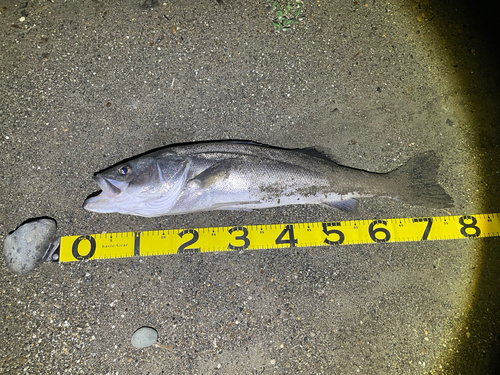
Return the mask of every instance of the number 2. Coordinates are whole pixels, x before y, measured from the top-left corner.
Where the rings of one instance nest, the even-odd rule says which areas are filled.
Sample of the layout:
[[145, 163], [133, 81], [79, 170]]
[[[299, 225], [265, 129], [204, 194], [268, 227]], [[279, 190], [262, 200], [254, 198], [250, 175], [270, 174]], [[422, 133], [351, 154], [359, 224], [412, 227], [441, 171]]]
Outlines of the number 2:
[[192, 238], [186, 242], [179, 246], [178, 250], [177, 251], [178, 254], [185, 254], [199, 252], [201, 248], [195, 248], [187, 249], [188, 246], [192, 245], [199, 239], [199, 235], [197, 231], [192, 229], [188, 229], [190, 230], [185, 230], [181, 231], [178, 235], [182, 238], [184, 235], [188, 234], [192, 234]]

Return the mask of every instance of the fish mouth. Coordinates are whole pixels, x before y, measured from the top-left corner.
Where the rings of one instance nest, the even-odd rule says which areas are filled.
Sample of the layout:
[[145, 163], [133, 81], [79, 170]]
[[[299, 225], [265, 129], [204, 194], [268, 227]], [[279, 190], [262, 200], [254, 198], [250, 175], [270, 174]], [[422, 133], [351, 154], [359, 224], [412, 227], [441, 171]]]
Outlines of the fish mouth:
[[128, 186], [128, 183], [102, 177], [99, 174], [93, 177], [94, 181], [98, 184], [104, 194], [110, 198], [116, 197], [117, 195], [121, 194], [124, 189]]

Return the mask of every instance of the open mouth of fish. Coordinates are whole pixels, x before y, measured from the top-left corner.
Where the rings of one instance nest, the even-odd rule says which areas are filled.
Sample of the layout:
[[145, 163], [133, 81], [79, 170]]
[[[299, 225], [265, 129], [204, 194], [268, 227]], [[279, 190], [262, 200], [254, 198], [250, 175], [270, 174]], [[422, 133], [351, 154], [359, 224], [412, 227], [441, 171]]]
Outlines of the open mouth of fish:
[[129, 183], [105, 178], [99, 175], [93, 177], [94, 180], [99, 186], [104, 194], [109, 197], [112, 198], [120, 194], [128, 185]]

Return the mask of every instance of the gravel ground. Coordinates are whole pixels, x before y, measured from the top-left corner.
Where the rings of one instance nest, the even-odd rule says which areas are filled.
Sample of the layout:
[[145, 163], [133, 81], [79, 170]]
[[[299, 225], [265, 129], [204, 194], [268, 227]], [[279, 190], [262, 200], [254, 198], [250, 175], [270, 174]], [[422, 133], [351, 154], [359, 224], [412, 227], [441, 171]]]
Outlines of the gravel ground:
[[[45, 216], [57, 219], [59, 235], [199, 227], [500, 212], [495, 193], [498, 189], [498, 75], [487, 37], [493, 33], [477, 15], [455, 4], [419, 2], [304, 2], [304, 19], [287, 32], [273, 32], [271, 9], [262, 1], [215, 0], [150, 2], [150, 8], [137, 1], [0, 1], [1, 58], [0, 157], [1, 180], [0, 235], [4, 237], [26, 219]], [[493, 373], [499, 328], [496, 313], [500, 307], [496, 294], [499, 239], [371, 245], [121, 259], [59, 265], [45, 262], [25, 278], [16, 276], [0, 265], [0, 374], [356, 374]], [[240, 138], [287, 148], [318, 147], [342, 164], [378, 172], [392, 170], [419, 152], [433, 150], [443, 158], [439, 181], [454, 198], [456, 206], [447, 211], [421, 208], [382, 199], [364, 199], [355, 213], [300, 206], [248, 212], [217, 212], [149, 219], [111, 214], [91, 214], [80, 207], [86, 197], [97, 189], [91, 174], [128, 157], [171, 143]], [[139, 350], [132, 348], [131, 335], [142, 325], [158, 330], [158, 345]]]

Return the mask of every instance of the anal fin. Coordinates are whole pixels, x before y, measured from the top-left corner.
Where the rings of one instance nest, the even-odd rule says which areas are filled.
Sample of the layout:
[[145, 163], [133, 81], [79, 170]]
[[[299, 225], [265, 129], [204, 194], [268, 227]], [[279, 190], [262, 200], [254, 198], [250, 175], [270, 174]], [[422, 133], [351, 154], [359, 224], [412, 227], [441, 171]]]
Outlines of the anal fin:
[[356, 199], [352, 198], [351, 199], [343, 200], [332, 202], [324, 202], [324, 204], [330, 207], [336, 208], [343, 211], [352, 212], [354, 211], [358, 202]]

